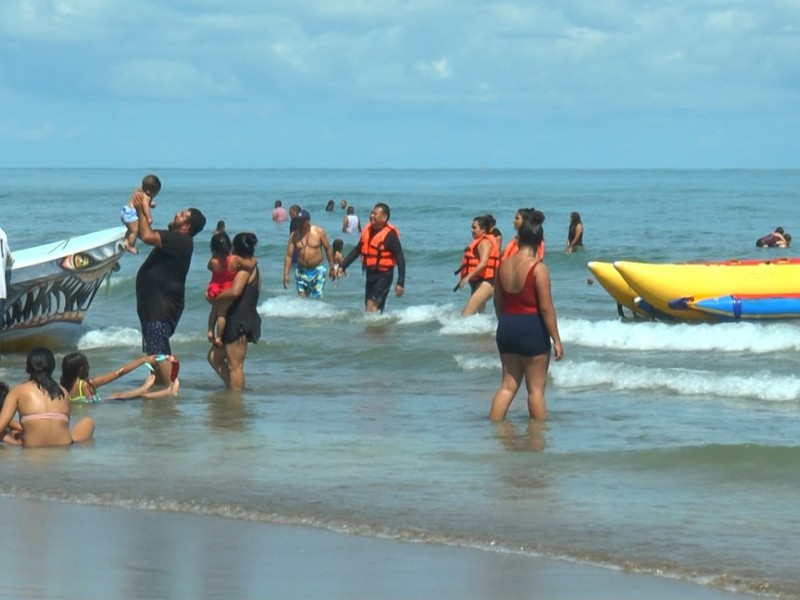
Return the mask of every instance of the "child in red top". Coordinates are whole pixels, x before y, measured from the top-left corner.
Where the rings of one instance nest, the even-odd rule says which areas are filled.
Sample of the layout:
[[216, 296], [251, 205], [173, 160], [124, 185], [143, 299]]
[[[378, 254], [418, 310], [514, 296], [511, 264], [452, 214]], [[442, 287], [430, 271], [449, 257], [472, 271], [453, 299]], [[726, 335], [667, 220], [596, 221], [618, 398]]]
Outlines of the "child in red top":
[[[205, 296], [211, 302], [221, 293], [230, 287], [239, 270], [252, 271], [256, 263], [255, 258], [246, 259], [242, 257], [231, 254], [231, 239], [225, 231], [221, 231], [212, 235], [211, 244], [211, 255], [207, 267], [212, 274]], [[209, 325], [208, 338], [211, 343], [218, 346], [222, 346], [222, 334], [225, 328], [227, 312], [230, 302], [219, 305], [216, 311], [212, 308], [209, 318]]]

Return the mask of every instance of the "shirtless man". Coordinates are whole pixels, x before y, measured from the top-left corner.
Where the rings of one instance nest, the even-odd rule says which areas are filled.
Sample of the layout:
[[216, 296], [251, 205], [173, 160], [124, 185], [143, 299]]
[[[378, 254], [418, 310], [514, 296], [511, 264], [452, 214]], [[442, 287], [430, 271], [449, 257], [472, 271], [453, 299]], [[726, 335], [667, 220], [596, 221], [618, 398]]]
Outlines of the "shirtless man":
[[330, 268], [331, 278], [335, 280], [336, 274], [334, 267], [334, 256], [326, 233], [322, 227], [311, 225], [309, 212], [300, 209], [296, 219], [298, 226], [296, 231], [290, 234], [284, 261], [284, 288], [288, 288], [289, 280], [289, 274], [293, 255], [297, 253], [297, 262], [295, 270], [295, 278], [298, 295], [302, 297], [322, 298], [324, 285], [327, 271], [324, 262], [326, 255]]

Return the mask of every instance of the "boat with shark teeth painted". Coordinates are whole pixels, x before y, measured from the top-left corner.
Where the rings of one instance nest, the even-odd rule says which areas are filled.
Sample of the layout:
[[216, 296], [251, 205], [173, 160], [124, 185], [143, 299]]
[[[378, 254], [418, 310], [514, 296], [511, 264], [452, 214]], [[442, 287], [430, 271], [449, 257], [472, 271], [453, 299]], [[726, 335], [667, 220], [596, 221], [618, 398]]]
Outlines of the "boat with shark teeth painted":
[[21, 350], [39, 345], [58, 345], [68, 334], [77, 332], [100, 286], [112, 271], [118, 270], [120, 257], [125, 253], [123, 242], [126, 230], [123, 226], [100, 231], [30, 248], [13, 251], [14, 263], [10, 276], [5, 313], [0, 328], [0, 349], [7, 351]]

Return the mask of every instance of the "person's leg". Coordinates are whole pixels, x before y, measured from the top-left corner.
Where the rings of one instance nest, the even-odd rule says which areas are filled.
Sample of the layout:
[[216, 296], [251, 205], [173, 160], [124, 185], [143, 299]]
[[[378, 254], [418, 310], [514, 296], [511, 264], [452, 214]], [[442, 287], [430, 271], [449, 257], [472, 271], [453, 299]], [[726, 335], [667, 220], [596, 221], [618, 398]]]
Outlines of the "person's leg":
[[227, 357], [227, 364], [229, 372], [229, 389], [239, 391], [243, 389], [245, 384], [245, 375], [243, 366], [246, 356], [248, 343], [246, 336], [242, 335], [235, 342], [225, 345], [225, 353]]
[[125, 225], [127, 230], [125, 236], [123, 247], [129, 252], [134, 254], [138, 254], [138, 250], [135, 247], [138, 235], [138, 221], [131, 222], [126, 222]]
[[217, 307], [215, 324], [216, 330], [213, 339], [209, 339], [213, 344], [219, 347], [223, 346], [222, 338], [224, 330], [225, 330], [227, 313], [233, 301], [232, 299], [227, 301], [221, 301]]
[[297, 293], [299, 297], [307, 297], [308, 293], [307, 291], [307, 287], [304, 275], [305, 269], [297, 265], [295, 269], [295, 280]]
[[230, 388], [230, 375], [226, 358], [226, 353], [224, 349], [216, 346], [212, 346], [208, 353], [208, 361], [213, 370], [220, 378], [226, 387], [226, 388]]
[[536, 420], [545, 420], [547, 417], [547, 412], [545, 398], [545, 391], [550, 359], [550, 352], [531, 357], [522, 357], [522, 363], [525, 373], [526, 387], [528, 394], [528, 406], [530, 417]]
[[501, 383], [492, 400], [489, 415], [490, 420], [496, 421], [505, 418], [509, 408], [520, 386], [524, 372], [521, 360], [519, 356], [515, 354], [500, 354], [502, 369]]
[[493, 295], [493, 285], [486, 281], [482, 281], [476, 288], [470, 296], [462, 312], [462, 316], [468, 316], [484, 312], [487, 302]]
[[80, 419], [73, 427], [71, 431], [71, 435], [73, 443], [80, 443], [86, 441], [92, 437], [95, 427], [95, 423], [93, 419], [87, 416]]

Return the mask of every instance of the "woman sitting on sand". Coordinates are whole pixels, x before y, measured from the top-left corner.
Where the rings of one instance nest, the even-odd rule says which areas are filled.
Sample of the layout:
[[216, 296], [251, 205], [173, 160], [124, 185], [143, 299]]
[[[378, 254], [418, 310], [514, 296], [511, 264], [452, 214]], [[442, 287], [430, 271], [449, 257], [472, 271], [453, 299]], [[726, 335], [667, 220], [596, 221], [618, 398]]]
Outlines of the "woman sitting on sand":
[[0, 430], [4, 431], [10, 425], [15, 414], [19, 414], [19, 424], [21, 428], [21, 442], [24, 447], [64, 446], [79, 442], [84, 442], [92, 437], [95, 425], [91, 417], [84, 417], [70, 430], [70, 405], [67, 393], [52, 377], [56, 364], [54, 354], [48, 348], [36, 348], [27, 355], [26, 371], [29, 375], [29, 381], [12, 388], [4, 400], [0, 414]]
[[[98, 403], [102, 401], [96, 389], [111, 382], [145, 364], [153, 371], [156, 364], [163, 357], [152, 355], [143, 356], [125, 365], [114, 371], [95, 377], [89, 377], [89, 363], [86, 355], [80, 352], [75, 352], [66, 355], [62, 361], [61, 385], [67, 390], [70, 402], [83, 403]], [[178, 384], [177, 378], [162, 389], [150, 392], [155, 383], [155, 376], [152, 371], [139, 388], [125, 392], [116, 392], [106, 396], [106, 400], [122, 400], [138, 398], [158, 398], [177, 394]], [[168, 360], [174, 364], [178, 364], [178, 360], [171, 356], [166, 356], [161, 360]]]

